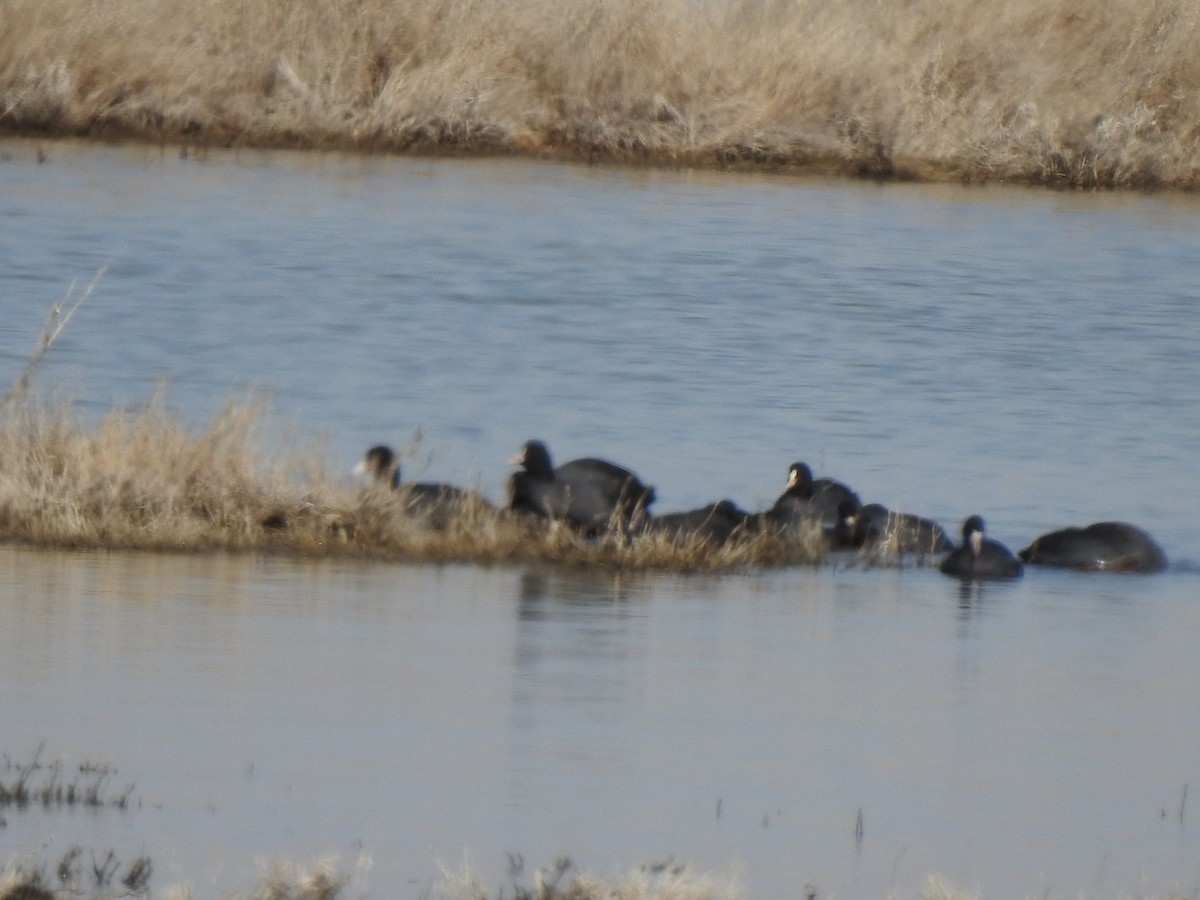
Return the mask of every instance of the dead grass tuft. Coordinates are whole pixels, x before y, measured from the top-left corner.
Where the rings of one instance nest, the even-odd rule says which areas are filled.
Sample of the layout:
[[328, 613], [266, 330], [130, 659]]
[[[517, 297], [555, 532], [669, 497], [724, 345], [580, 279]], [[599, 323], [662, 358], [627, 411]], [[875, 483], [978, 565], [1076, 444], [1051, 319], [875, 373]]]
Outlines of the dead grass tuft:
[[[149, 885], [153, 867], [149, 857], [140, 856], [127, 866], [123, 866], [113, 850], [103, 854], [75, 845], [66, 851], [53, 868], [53, 876], [46, 862], [36, 863], [31, 858], [11, 860], [0, 873], [0, 900], [116, 900], [120, 898], [161, 896], [183, 900], [191, 898], [191, 891], [181, 887], [170, 887], [163, 893], [151, 892]], [[266, 866], [260, 878], [248, 893], [223, 895], [233, 900], [243, 896], [247, 900], [336, 900], [342, 896], [353, 879], [331, 862], [322, 862], [311, 868], [282, 862]]]
[[125, 0], [81, 6], [73, 0], [7, 0], [0, 40], [0, 127], [16, 133], [144, 138], [202, 145], [253, 145], [448, 153], [521, 153], [618, 162], [835, 172], [871, 177], [1017, 181], [1068, 186], [1196, 188], [1200, 183], [1200, 10], [1192, 0], [1111, 0], [1100, 10], [1083, 0], [1058, 3], [908, 0], [884, 5], [872, 0], [734, 0], [718, 3], [689, 0], [534, 0], [519, 5], [492, 0], [294, 0], [285, 4], [248, 4], [230, 0]]
[[[718, 877], [697, 872], [692, 866], [671, 861], [641, 866], [627, 873], [617, 882], [606, 881], [576, 868], [569, 858], [561, 858], [553, 866], [536, 870], [533, 874], [533, 887], [526, 887], [518, 883], [524, 861], [515, 855], [512, 873], [513, 878], [512, 895], [515, 900], [741, 900], [745, 893], [732, 877]], [[435, 895], [443, 900], [489, 900], [489, 895], [481, 886], [470, 866], [465, 863], [457, 873], [444, 870], [441, 882], [435, 886]], [[502, 889], [498, 897], [507, 896]]]
[[[246, 550], [265, 545], [267, 537], [301, 551], [308, 541], [325, 542], [331, 536], [324, 519], [338, 509], [332, 488], [320, 477], [320, 461], [304, 455], [270, 465], [260, 440], [265, 429], [267, 402], [263, 397], [229, 402], [205, 429], [194, 433], [169, 411], [161, 394], [141, 409], [111, 411], [95, 429], [85, 428], [66, 405], [48, 406], [35, 400], [9, 409], [0, 421], [0, 450], [7, 462], [0, 480], [0, 536], [51, 546], [194, 550]], [[285, 539], [263, 528], [263, 521], [283, 510], [290, 517]], [[307, 473], [304, 483], [294, 480], [297, 472]]]
[[320, 862], [313, 870], [291, 863], [276, 863], [267, 868], [255, 889], [248, 896], [248, 900], [336, 900], [352, 880], [345, 874], [340, 872], [332, 861]]
[[100, 854], [73, 844], [54, 865], [52, 877], [46, 862], [36, 862], [30, 857], [10, 860], [0, 872], [0, 900], [109, 900], [133, 897], [150, 897], [149, 884], [153, 867], [149, 858], [143, 855], [124, 867], [113, 850]]

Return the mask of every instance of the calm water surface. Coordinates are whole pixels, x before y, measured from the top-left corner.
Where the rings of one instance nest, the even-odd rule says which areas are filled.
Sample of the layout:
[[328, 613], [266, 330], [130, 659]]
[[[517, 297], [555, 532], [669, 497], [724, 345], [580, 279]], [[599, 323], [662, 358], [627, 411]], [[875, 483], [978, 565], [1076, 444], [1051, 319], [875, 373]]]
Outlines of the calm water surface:
[[815, 569], [720, 578], [613, 575], [0, 550], [0, 751], [20, 760], [41, 742], [68, 761], [111, 760], [144, 803], [133, 813], [4, 813], [3, 856], [78, 842], [153, 856], [156, 883], [191, 882], [202, 896], [247, 884], [254, 858], [372, 857], [367, 884], [375, 896], [415, 896], [466, 855], [488, 884], [501, 884], [509, 851], [538, 867], [565, 853], [604, 877], [667, 856], [738, 876], [754, 899], [798, 895], [807, 881], [829, 897], [912, 896], [931, 872], [989, 896], [1089, 896], [1200, 890], [1200, 833], [1185, 791], [1200, 792], [1200, 528], [1194, 516], [1200, 424], [1200, 201], [1179, 198], [872, 185], [486, 162], [433, 162], [274, 154], [178, 154], [52, 145], [42, 166], [31, 144], [0, 147], [0, 383], [21, 371], [49, 305], [105, 263], [109, 272], [41, 369], [42, 386], [71, 394], [85, 417], [145, 401], [165, 377], [173, 406], [199, 426], [244, 386], [272, 390], [280, 428], [327, 434], [333, 464], [348, 471], [367, 444], [421, 442], [408, 473], [468, 483], [501, 497], [508, 459], [527, 437], [543, 437], [561, 458], [594, 453], [625, 461], [657, 485], [662, 512], [729, 496], [750, 507], [770, 503], [793, 459], [851, 483], [867, 498], [932, 516], [951, 528], [975, 511], [1011, 546], [1062, 525], [1120, 516], [1151, 528], [1174, 561], [1167, 575], [1141, 579], [1032, 571], [1021, 583], [966, 594], [936, 572]]

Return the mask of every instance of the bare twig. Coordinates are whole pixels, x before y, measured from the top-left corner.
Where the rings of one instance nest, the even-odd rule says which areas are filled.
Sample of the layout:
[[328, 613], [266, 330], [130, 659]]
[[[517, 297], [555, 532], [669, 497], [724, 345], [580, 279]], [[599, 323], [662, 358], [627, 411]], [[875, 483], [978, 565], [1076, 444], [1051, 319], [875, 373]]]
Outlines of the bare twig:
[[75, 300], [77, 281], [72, 281], [64, 298], [51, 307], [42, 330], [36, 350], [23, 370], [6, 393], [0, 397], [0, 408], [26, 394], [38, 367], [73, 316], [90, 296], [107, 271], [109, 265], [105, 264], [98, 269], [80, 296]]

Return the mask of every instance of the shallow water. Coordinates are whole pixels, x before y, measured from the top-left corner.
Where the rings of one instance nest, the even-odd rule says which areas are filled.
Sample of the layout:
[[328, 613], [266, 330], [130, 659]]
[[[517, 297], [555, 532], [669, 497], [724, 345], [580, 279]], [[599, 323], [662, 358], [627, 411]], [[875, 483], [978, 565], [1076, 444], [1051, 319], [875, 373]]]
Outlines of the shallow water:
[[135, 784], [144, 807], [125, 814], [6, 813], [3, 855], [78, 839], [153, 856], [156, 884], [192, 880], [202, 892], [242, 884], [252, 858], [372, 855], [374, 894], [416, 896], [467, 853], [488, 884], [501, 884], [509, 851], [537, 867], [564, 853], [603, 876], [668, 856], [738, 873], [753, 898], [798, 894], [808, 881], [825, 896], [911, 895], [930, 872], [991, 896], [1196, 892], [1200, 843], [1184, 788], [1200, 785], [1197, 526], [1200, 348], [1195, 277], [1200, 201], [1183, 198], [879, 185], [486, 162], [415, 161], [279, 154], [205, 154], [51, 145], [41, 166], [31, 144], [9, 143], [0, 156], [0, 382], [11, 381], [31, 352], [48, 305], [107, 262], [109, 271], [38, 373], [44, 387], [70, 392], [86, 416], [146, 400], [163, 377], [181, 414], [200, 425], [243, 385], [272, 389], [281, 426], [328, 432], [331, 456], [347, 472], [367, 444], [422, 439], [409, 474], [477, 484], [498, 498], [516, 447], [538, 435], [562, 458], [594, 453], [624, 461], [657, 486], [660, 512], [730, 496], [749, 508], [770, 503], [793, 459], [852, 484], [866, 498], [956, 523], [975, 511], [1011, 546], [1063, 525], [1119, 516], [1149, 527], [1174, 561], [1167, 575], [1143, 579], [1032, 571], [1022, 582], [968, 595], [933, 571], [800, 570], [734, 577], [556, 575], [519, 570], [0, 551], [0, 695], [7, 722], [0, 751], [20, 760], [41, 742], [69, 760], [110, 759]]
[[[252, 881], [255, 858], [312, 861], [335, 852], [349, 868], [363, 852], [375, 861], [363, 883], [377, 896], [417, 896], [467, 857], [489, 885], [502, 885], [509, 851], [541, 866], [566, 853], [603, 876], [671, 856], [739, 877], [751, 896], [793, 896], [808, 882], [826, 896], [911, 896], [930, 872], [991, 896], [1022, 896], [1048, 887], [1063, 896], [1195, 888], [1199, 839], [1182, 791], [1195, 781], [1200, 722], [1191, 712], [1200, 671], [1194, 640], [1200, 619], [1191, 576], [1119, 577], [1042, 576], [968, 595], [933, 571], [798, 570], [755, 577], [560, 576], [505, 570], [4, 551], [0, 555], [5, 601], [3, 708], [14, 713], [4, 733], [11, 754], [48, 742], [48, 753], [115, 763], [114, 788], [134, 783], [141, 808], [121, 814], [10, 813], [0, 843], [9, 853], [36, 847], [49, 835], [58, 851], [78, 842], [151, 855], [158, 884], [191, 883], [199, 893]], [[853, 834], [860, 809], [864, 820], [861, 846]]]

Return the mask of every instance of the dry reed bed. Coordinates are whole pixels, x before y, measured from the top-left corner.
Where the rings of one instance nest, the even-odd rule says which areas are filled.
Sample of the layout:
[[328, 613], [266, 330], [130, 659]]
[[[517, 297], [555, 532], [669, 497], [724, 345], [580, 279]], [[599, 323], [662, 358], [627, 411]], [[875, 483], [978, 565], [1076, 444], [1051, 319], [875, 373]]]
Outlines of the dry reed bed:
[[291, 0], [281, 3], [204, 0], [169, 4], [154, 0], [4, 0], [0, 40], [0, 128], [14, 133], [151, 139], [203, 145], [293, 146], [418, 152], [509, 153], [653, 164], [791, 169], [901, 178], [1010, 181], [1082, 186], [1197, 188], [1200, 176], [1200, 0], [1066, 0], [1062, 2], [961, 0], [654, 0], [355, 0]]
[[66, 403], [46, 403], [27, 396], [0, 409], [0, 538], [39, 546], [152, 550], [257, 552], [313, 556], [346, 556], [422, 562], [549, 562], [572, 566], [711, 572], [815, 562], [825, 554], [818, 529], [799, 541], [759, 533], [717, 548], [703, 539], [615, 533], [592, 541], [557, 523], [524, 520], [483, 506], [466, 505], [439, 529], [404, 514], [404, 493], [356, 486], [332, 475], [318, 444], [275, 443], [267, 399], [258, 396], [229, 401], [204, 429], [190, 429], [171, 413], [160, 396], [137, 410], [114, 410], [93, 428], [86, 427]]

